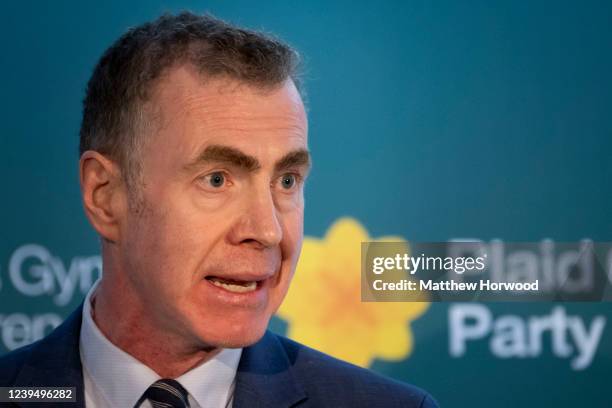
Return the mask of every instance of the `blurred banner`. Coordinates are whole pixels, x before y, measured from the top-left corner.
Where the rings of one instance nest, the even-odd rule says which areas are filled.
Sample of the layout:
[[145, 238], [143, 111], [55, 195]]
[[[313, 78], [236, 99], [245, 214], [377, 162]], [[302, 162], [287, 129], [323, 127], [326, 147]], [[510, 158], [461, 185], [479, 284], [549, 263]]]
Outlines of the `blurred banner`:
[[[304, 57], [313, 170], [306, 189], [305, 243], [293, 284], [270, 328], [332, 355], [428, 389], [444, 407], [611, 406], [607, 388], [612, 367], [612, 304], [589, 302], [434, 302], [424, 297], [417, 302], [361, 302], [361, 242], [391, 241], [405, 244], [470, 239], [491, 242], [612, 242], [612, 75], [612, 3], [596, 1], [575, 2], [447, 1], [343, 2], [154, 1], [125, 3], [113, 0], [105, 2], [11, 2], [3, 4], [0, 19], [2, 95], [0, 102], [0, 171], [2, 183], [0, 209], [0, 353], [25, 345], [47, 334], [77, 306], [102, 271], [99, 244], [81, 209], [77, 172], [78, 133], [84, 89], [91, 70], [105, 48], [127, 28], [171, 10], [207, 11], [232, 22], [274, 33], [298, 48]], [[548, 261], [539, 252], [531, 259], [539, 265]]]

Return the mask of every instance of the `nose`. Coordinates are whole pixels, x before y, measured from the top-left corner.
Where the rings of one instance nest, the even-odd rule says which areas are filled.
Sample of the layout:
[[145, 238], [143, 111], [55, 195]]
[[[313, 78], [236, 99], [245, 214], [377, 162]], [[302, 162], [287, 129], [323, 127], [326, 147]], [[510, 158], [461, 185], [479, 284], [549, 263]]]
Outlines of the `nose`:
[[243, 211], [233, 228], [230, 234], [230, 239], [233, 244], [246, 244], [261, 249], [277, 246], [281, 241], [283, 236], [282, 227], [279, 218], [279, 214], [273, 198], [272, 193], [269, 188], [253, 192], [244, 198], [242, 207]]

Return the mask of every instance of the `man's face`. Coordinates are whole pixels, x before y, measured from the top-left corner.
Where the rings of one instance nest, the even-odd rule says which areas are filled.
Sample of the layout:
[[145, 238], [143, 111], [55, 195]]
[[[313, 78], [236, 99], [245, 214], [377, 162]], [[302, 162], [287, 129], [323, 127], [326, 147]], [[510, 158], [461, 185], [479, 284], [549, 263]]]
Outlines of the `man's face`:
[[307, 122], [301, 98], [291, 80], [273, 90], [263, 90], [228, 80], [210, 79], [205, 82], [192, 68], [174, 68], [160, 82], [152, 98], [160, 117], [154, 134], [146, 135], [142, 155], [142, 185], [139, 193], [145, 205], [140, 213], [130, 212], [122, 231], [121, 257], [133, 294], [147, 309], [148, 316], [159, 330], [164, 330], [194, 344], [221, 347], [240, 347], [256, 342], [263, 334], [271, 316], [278, 308], [288, 289], [300, 251], [303, 233], [303, 183], [309, 164], [307, 149]]

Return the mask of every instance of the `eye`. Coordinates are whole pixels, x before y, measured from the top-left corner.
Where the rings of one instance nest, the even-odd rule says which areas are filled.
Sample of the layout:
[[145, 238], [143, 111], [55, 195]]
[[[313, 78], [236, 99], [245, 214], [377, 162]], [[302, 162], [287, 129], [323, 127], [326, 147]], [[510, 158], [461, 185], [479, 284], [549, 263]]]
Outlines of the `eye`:
[[214, 188], [219, 188], [223, 187], [226, 182], [224, 173], [220, 172], [214, 172], [209, 174], [204, 177], [205, 182], [210, 186]]
[[294, 187], [297, 181], [296, 179], [296, 175], [294, 174], [286, 174], [281, 177], [280, 182], [283, 189], [289, 190]]

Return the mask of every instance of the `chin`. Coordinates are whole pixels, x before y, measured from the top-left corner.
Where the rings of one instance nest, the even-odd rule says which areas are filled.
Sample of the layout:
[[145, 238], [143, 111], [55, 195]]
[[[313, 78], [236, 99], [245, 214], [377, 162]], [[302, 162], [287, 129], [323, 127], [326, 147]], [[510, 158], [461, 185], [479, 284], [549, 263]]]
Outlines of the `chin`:
[[264, 336], [269, 318], [267, 321], [257, 324], [250, 322], [246, 324], [221, 327], [212, 333], [209, 330], [200, 337], [205, 345], [223, 348], [240, 348], [247, 347], [259, 341]]

